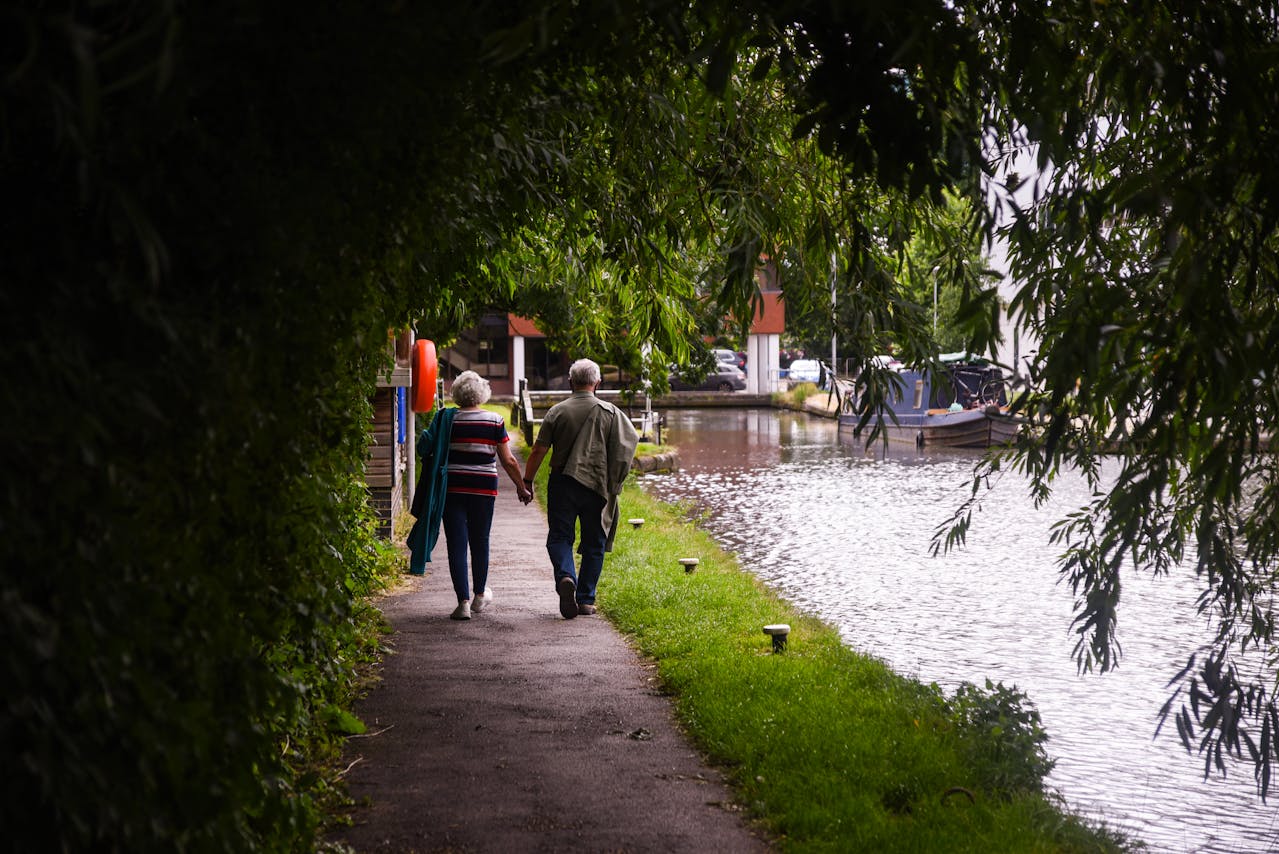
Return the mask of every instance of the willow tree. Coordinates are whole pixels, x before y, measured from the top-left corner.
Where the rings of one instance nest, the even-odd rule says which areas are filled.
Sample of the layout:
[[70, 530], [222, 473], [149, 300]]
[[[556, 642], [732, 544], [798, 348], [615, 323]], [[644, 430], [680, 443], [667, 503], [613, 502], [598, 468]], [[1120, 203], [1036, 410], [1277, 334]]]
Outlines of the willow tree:
[[[1012, 307], [1043, 341], [1031, 370], [1036, 384], [1019, 408], [1029, 423], [1014, 454], [993, 458], [980, 476], [1010, 464], [1029, 474], [1036, 497], [1049, 493], [1054, 473], [1067, 466], [1083, 471], [1099, 494], [1055, 532], [1065, 551], [1060, 570], [1076, 594], [1077, 657], [1084, 668], [1110, 669], [1118, 661], [1117, 621], [1125, 572], [1192, 574], [1200, 589], [1198, 607], [1208, 627], [1202, 646], [1174, 677], [1175, 693], [1164, 708], [1185, 745], [1202, 753], [1207, 774], [1232, 755], [1254, 763], [1258, 790], [1265, 796], [1279, 752], [1274, 606], [1279, 574], [1279, 474], [1272, 434], [1279, 416], [1279, 384], [1273, 355], [1279, 351], [1279, 168], [1276, 159], [1279, 70], [1279, 8], [1274, 3], [1227, 2], [1184, 8], [1157, 2], [1054, 4], [1051, 17], [1016, 3], [974, 3], [966, 12], [988, 63], [1002, 72], [993, 77], [987, 120], [1013, 146], [1021, 139], [1038, 145], [1041, 190], [1028, 205], [1005, 193], [1001, 228], [1010, 240], [1012, 272], [1022, 284]], [[1119, 470], [1113, 482], [1099, 476], [1102, 456], [1116, 457]]]

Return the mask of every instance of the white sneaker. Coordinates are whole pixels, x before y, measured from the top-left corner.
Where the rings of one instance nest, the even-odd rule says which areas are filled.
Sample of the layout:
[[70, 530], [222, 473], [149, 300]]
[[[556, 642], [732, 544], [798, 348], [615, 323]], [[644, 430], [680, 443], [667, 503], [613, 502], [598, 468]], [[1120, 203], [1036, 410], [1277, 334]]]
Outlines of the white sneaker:
[[483, 594], [474, 596], [470, 604], [472, 612], [479, 613], [491, 605], [493, 598], [492, 587], [488, 587]]
[[469, 601], [464, 601], [459, 603], [457, 607], [449, 617], [454, 620], [467, 620], [471, 619], [471, 606]]

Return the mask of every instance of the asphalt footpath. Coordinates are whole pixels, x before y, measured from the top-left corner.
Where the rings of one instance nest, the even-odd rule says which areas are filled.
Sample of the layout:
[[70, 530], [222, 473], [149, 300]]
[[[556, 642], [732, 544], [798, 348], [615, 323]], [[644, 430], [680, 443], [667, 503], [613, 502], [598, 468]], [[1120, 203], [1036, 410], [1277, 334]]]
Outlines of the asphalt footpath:
[[705, 764], [675, 723], [671, 701], [660, 692], [655, 674], [602, 615], [562, 619], [545, 548], [546, 519], [538, 504], [523, 506], [505, 479], [497, 501], [491, 539], [490, 606], [467, 622], [449, 619], [455, 605], [442, 537], [425, 576], [413, 578], [379, 603], [395, 631], [379, 683], [356, 709], [369, 731], [349, 740], [344, 763], [350, 792], [357, 802], [352, 825], [332, 837], [361, 852], [764, 852], [768, 842], [746, 823], [721, 775]]

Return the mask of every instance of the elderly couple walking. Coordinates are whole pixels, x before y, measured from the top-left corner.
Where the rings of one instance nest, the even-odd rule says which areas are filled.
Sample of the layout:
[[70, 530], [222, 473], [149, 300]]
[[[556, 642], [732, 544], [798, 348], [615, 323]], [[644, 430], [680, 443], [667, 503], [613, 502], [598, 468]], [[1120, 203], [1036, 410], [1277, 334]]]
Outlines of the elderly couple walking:
[[[596, 587], [616, 529], [618, 497], [639, 439], [628, 417], [615, 406], [594, 396], [601, 379], [599, 365], [583, 358], [569, 367], [570, 397], [552, 407], [545, 416], [522, 473], [512, 452], [502, 416], [480, 408], [490, 397], [489, 382], [470, 370], [462, 373], [453, 381], [452, 396], [458, 407], [441, 410], [416, 443], [423, 465], [411, 511], [417, 520], [408, 538], [411, 573], [423, 574], [442, 525], [446, 540], [450, 573], [458, 604], [451, 619], [467, 620], [492, 603], [492, 592], [488, 585], [489, 537], [499, 479], [497, 469], [499, 463], [513, 482], [521, 501], [527, 505], [533, 499], [534, 477], [549, 452], [550, 458], [547, 499], [548, 532], [547, 543], [561, 615], [566, 619], [595, 612]], [[575, 572], [573, 547], [579, 525], [581, 565]]]

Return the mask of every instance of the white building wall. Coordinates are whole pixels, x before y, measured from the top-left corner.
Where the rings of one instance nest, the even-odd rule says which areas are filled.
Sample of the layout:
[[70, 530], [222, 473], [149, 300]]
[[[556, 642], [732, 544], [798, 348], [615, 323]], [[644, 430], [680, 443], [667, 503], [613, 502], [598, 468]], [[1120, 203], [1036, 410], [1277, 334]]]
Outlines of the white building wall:
[[525, 367], [525, 336], [513, 336], [511, 340], [511, 380], [513, 393], [518, 394], [520, 381], [526, 378]]
[[781, 390], [782, 386], [778, 378], [780, 370], [780, 334], [750, 334], [747, 341], [747, 364], [746, 393], [767, 394]]

